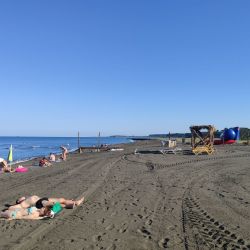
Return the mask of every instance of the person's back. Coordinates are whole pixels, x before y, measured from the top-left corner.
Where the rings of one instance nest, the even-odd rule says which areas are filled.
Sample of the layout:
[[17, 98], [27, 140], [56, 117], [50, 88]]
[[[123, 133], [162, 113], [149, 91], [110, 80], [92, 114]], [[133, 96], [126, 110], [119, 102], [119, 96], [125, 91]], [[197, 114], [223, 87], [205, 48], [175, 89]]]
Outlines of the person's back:
[[49, 160], [53, 162], [57, 161], [56, 160], [56, 158], [54, 154], [52, 153], [50, 153]]

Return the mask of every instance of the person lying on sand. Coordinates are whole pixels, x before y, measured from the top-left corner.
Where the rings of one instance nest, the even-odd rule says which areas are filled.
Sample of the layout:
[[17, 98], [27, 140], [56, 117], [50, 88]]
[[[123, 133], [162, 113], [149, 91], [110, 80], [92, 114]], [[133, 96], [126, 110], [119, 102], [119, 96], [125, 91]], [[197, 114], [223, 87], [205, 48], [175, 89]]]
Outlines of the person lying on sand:
[[44, 167], [48, 167], [53, 165], [45, 158], [47, 157], [42, 157], [44, 158], [39, 161], [39, 166]]
[[9, 220], [18, 219], [27, 219], [36, 220], [46, 218], [53, 218], [54, 215], [51, 210], [52, 208], [52, 206], [47, 206], [40, 209], [35, 208], [37, 207], [31, 206], [33, 207], [25, 208], [14, 208], [10, 207], [10, 208], [0, 213], [0, 218], [4, 218]]
[[16, 171], [9, 166], [8, 165], [6, 161], [2, 158], [0, 158], [0, 167], [2, 172], [14, 172]]
[[38, 196], [34, 195], [33, 196], [27, 197], [28, 198], [24, 197], [19, 198], [16, 202], [18, 204], [10, 206], [9, 208], [21, 208], [25, 209], [33, 206], [37, 208], [38, 209], [40, 209], [46, 206], [50, 206], [53, 205], [58, 202], [59, 203], [60, 203], [63, 208], [73, 208], [80, 205], [84, 201], [84, 197], [78, 200], [67, 200], [64, 198], [50, 198], [44, 197], [42, 198]]

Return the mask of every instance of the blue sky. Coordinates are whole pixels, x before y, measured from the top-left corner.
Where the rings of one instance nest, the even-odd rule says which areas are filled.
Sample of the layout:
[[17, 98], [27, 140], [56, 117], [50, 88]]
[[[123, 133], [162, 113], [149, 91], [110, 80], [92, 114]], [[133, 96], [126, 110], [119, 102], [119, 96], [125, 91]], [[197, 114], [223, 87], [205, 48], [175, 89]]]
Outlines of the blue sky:
[[191, 124], [213, 124], [219, 129], [232, 126], [249, 127], [250, 121], [249, 109], [250, 105], [250, 2], [246, 0], [212, 0], [208, 1], [198, 0], [174, 0], [128, 0], [124, 1], [110, 0], [79, 0], [9, 1], [0, 1], [0, 74], [1, 112], [0, 135], [75, 136], [79, 130], [82, 136], [97, 135], [99, 130], [104, 135], [120, 134], [131, 135], [146, 135], [152, 133], [187, 132]]

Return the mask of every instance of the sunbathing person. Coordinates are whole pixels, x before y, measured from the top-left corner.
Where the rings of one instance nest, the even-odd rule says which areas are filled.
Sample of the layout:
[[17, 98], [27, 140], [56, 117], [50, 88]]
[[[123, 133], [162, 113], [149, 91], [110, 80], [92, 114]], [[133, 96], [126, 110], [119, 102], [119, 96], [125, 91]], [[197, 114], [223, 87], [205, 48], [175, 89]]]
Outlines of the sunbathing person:
[[0, 167], [2, 172], [14, 172], [16, 171], [9, 166], [8, 165], [6, 161], [2, 158], [0, 158]]
[[52, 206], [47, 206], [40, 209], [35, 208], [37, 207], [31, 206], [33, 207], [25, 208], [16, 208], [14, 209], [10, 207], [10, 208], [0, 213], [0, 217], [3, 218], [10, 220], [17, 219], [29, 219], [36, 220], [46, 218], [46, 217], [53, 218], [54, 214], [51, 210], [52, 208]]
[[56, 161], [56, 157], [55, 154], [51, 153], [50, 152], [49, 159], [50, 162], [55, 162]]
[[44, 167], [48, 167], [53, 165], [45, 158], [47, 157], [42, 157], [44, 158], [39, 161], [39, 166]]
[[34, 195], [33, 196], [27, 197], [28, 198], [24, 197], [19, 198], [16, 202], [18, 204], [9, 207], [9, 209], [22, 208], [28, 208], [33, 206], [37, 208], [37, 209], [41, 209], [42, 207], [54, 205], [56, 202], [60, 203], [62, 207], [67, 208], [74, 208], [75, 206], [79, 206], [84, 201], [84, 197], [78, 200], [67, 200], [63, 198], [50, 198], [44, 197], [42, 198], [38, 196]]

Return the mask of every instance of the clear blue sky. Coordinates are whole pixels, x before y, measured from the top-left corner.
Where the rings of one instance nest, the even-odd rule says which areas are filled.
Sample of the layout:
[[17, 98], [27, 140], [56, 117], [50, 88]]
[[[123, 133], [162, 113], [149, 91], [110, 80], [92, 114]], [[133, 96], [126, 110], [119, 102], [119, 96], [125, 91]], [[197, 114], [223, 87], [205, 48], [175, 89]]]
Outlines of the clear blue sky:
[[0, 74], [1, 112], [0, 135], [9, 135], [74, 136], [79, 129], [82, 136], [97, 135], [99, 130], [104, 135], [120, 134], [131, 135], [146, 135], [152, 133], [187, 132], [191, 124], [213, 124], [219, 129], [232, 126], [250, 127], [250, 0], [196, 0], [156, 0], [128, 0], [124, 1], [110, 0], [52, 0], [35, 1], [19, 0], [12, 1], [2, 0], [0, 4]]

